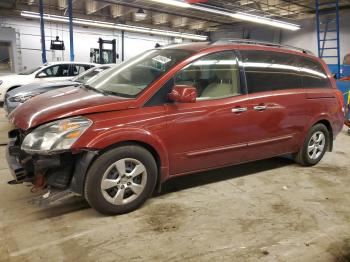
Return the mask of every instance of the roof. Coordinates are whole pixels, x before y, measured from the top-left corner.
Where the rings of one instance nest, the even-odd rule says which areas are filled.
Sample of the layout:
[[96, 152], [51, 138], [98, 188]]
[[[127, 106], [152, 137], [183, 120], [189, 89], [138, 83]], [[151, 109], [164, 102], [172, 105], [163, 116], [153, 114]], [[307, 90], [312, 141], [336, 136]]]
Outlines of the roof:
[[95, 65], [95, 66], [99, 64], [88, 62], [84, 62], [68, 61], [51, 61], [53, 62], [48, 62], [43, 65], [45, 66], [49, 65], [64, 64], [80, 64]]
[[176, 44], [172, 44], [162, 47], [159, 48], [161, 49], [181, 49], [193, 51], [200, 51], [209, 47], [210, 42], [194, 42], [194, 43]]
[[221, 47], [225, 47], [229, 46], [233, 48], [251, 49], [253, 47], [261, 50], [264, 49], [272, 51], [280, 51], [292, 53], [297, 54], [301, 54], [310, 56], [314, 57], [315, 55], [311, 52], [307, 50], [292, 46], [275, 43], [265, 42], [255, 40], [241, 39], [223, 39], [225, 40], [220, 40], [213, 42], [188, 43], [184, 44], [170, 45], [160, 48], [165, 49], [181, 49], [194, 51], [197, 53], [205, 50], [216, 49]]

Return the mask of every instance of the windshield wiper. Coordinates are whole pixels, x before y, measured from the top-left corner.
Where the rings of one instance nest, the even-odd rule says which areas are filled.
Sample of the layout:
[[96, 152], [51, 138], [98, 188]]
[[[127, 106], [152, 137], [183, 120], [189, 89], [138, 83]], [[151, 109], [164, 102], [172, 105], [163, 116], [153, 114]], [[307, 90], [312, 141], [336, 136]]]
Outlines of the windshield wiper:
[[89, 85], [85, 84], [82, 84], [78, 87], [82, 87], [88, 90], [92, 90], [96, 92], [100, 93], [107, 96], [107, 95], [111, 95], [116, 96], [127, 98], [132, 98], [136, 97], [133, 95], [129, 95], [116, 92], [108, 90], [97, 89]]
[[102, 92], [107, 95], [112, 95], [116, 96], [116, 93], [112, 91], [106, 90], [99, 90]]
[[78, 87], [82, 87], [88, 90], [92, 90], [99, 93], [106, 95], [107, 94], [103, 91], [95, 88], [89, 85], [85, 84], [82, 84]]
[[108, 95], [112, 95], [116, 96], [117, 94], [115, 92], [107, 90], [97, 89], [91, 86], [86, 84], [83, 84], [79, 86], [83, 87], [88, 90], [92, 90], [99, 93], [103, 94], [107, 96]]
[[81, 84], [80, 87], [83, 87], [88, 90], [97, 90], [95, 88], [87, 84]]

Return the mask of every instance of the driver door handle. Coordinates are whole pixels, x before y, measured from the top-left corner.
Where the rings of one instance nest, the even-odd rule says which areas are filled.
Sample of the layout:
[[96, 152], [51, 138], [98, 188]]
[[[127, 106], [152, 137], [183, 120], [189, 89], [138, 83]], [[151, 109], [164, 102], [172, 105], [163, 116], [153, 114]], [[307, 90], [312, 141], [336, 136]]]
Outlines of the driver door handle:
[[254, 106], [253, 109], [257, 111], [263, 111], [267, 109], [267, 106], [265, 105], [257, 105], [259, 106]]
[[231, 109], [231, 112], [236, 113], [242, 113], [247, 111], [249, 109], [246, 107], [238, 107]]

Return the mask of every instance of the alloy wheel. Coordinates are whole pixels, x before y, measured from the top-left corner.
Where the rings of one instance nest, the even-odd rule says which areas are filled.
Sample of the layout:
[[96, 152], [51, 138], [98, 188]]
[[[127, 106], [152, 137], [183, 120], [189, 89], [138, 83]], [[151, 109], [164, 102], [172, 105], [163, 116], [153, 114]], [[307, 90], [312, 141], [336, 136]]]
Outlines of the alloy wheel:
[[313, 160], [315, 160], [319, 158], [322, 154], [325, 148], [326, 140], [326, 138], [323, 132], [319, 131], [316, 131], [311, 137], [309, 141], [307, 150], [309, 158]]
[[141, 162], [136, 159], [130, 158], [125, 158], [117, 161], [108, 167], [103, 176], [101, 182], [101, 189], [103, 197], [110, 203], [114, 205], [124, 205], [129, 203], [136, 199], [144, 190], [147, 180], [147, 172], [145, 166]]

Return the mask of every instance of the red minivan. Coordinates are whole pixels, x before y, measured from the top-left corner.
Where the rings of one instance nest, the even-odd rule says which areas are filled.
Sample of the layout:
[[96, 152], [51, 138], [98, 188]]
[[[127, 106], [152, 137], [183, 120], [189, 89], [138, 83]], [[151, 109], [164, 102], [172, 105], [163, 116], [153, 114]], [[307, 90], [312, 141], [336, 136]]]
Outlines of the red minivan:
[[233, 41], [220, 41], [215, 43], [197, 43], [166, 47], [148, 51], [101, 74], [84, 85], [52, 91], [33, 98], [16, 109], [9, 117], [16, 129], [10, 132], [10, 141], [7, 152], [7, 159], [15, 179], [9, 183], [32, 182], [36, 190], [43, 189], [43, 195], [37, 202], [44, 204], [63, 199], [72, 194], [84, 197], [92, 207], [104, 214], [120, 214], [134, 210], [147, 200], [155, 189], [159, 190], [162, 183], [170, 178], [201, 171], [287, 154], [292, 154], [297, 162], [307, 167], [318, 163], [326, 152], [332, 150], [334, 137], [341, 131], [344, 121], [344, 106], [341, 93], [337, 91], [335, 82], [323, 61], [303, 50], [270, 44]]

